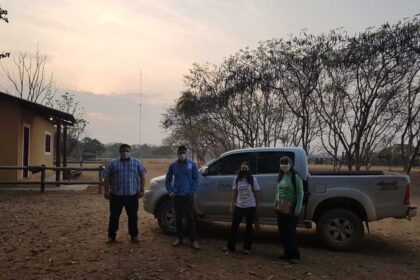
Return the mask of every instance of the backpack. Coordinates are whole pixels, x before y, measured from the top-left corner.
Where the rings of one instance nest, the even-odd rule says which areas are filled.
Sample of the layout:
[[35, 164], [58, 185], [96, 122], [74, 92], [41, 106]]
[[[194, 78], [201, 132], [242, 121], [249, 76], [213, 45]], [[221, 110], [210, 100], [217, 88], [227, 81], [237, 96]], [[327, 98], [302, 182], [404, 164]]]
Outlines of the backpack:
[[[306, 182], [301, 178], [303, 186], [303, 199], [302, 203], [303, 207], [307, 203], [309, 194]], [[296, 176], [301, 176], [298, 173], [294, 172], [293, 175], [295, 175], [291, 177], [292, 184], [294, 188], [295, 200], [297, 196], [296, 189]], [[293, 204], [296, 204], [296, 200], [295, 203]]]

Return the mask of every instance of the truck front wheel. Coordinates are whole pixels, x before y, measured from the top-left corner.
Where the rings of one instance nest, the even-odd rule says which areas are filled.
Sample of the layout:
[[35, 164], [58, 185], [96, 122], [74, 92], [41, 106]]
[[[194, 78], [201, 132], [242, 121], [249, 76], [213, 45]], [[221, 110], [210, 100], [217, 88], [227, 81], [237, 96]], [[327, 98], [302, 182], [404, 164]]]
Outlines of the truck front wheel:
[[317, 224], [317, 232], [322, 242], [327, 248], [332, 250], [347, 251], [351, 250], [357, 247], [363, 239], [364, 235], [364, 229], [362, 221], [358, 215], [351, 211], [346, 209], [331, 209], [333, 210], [326, 211], [320, 218]]
[[157, 215], [158, 223], [163, 233], [167, 234], [168, 235], [175, 235], [176, 233], [176, 227], [175, 212], [173, 208], [173, 202], [170, 198], [161, 203], [157, 211]]

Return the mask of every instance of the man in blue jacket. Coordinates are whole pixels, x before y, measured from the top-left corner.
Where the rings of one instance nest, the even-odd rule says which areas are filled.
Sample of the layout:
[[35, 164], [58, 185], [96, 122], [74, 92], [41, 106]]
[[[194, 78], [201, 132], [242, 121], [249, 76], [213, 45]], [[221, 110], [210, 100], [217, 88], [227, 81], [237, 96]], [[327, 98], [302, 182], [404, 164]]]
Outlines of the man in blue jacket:
[[186, 158], [187, 147], [181, 145], [177, 150], [178, 160], [171, 164], [166, 175], [166, 188], [170, 196], [173, 199], [176, 221], [177, 240], [172, 244], [175, 248], [183, 243], [183, 216], [186, 218], [189, 226], [191, 245], [193, 249], [197, 250], [200, 248], [197, 241], [197, 237], [194, 213], [193, 204], [193, 196], [197, 189], [199, 181], [199, 175], [198, 170], [194, 162]]

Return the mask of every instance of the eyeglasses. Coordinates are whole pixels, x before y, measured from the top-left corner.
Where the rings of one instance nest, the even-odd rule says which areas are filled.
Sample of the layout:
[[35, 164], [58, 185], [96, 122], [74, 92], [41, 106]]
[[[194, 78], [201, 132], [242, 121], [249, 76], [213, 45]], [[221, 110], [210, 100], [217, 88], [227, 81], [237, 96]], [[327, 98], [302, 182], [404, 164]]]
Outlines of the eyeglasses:
[[178, 151], [179, 154], [186, 154], [186, 151]]

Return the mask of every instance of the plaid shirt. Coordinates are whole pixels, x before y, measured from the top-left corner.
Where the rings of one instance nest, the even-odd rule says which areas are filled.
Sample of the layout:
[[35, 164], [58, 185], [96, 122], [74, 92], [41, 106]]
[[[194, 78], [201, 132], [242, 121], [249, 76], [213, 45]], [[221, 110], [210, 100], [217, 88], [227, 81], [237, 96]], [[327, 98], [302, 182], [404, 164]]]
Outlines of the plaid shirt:
[[108, 180], [110, 184], [111, 188], [110, 192], [114, 195], [134, 195], [138, 194], [139, 190], [139, 177], [146, 175], [146, 170], [139, 160], [131, 158], [127, 160], [115, 159], [109, 163], [106, 167], [104, 171], [104, 178]]

